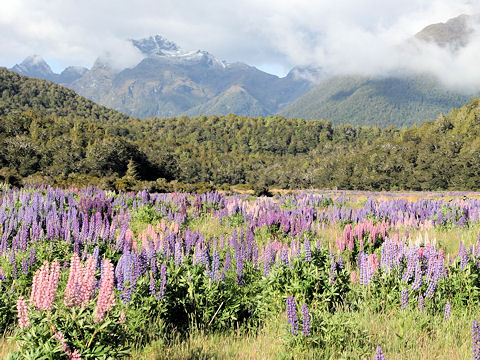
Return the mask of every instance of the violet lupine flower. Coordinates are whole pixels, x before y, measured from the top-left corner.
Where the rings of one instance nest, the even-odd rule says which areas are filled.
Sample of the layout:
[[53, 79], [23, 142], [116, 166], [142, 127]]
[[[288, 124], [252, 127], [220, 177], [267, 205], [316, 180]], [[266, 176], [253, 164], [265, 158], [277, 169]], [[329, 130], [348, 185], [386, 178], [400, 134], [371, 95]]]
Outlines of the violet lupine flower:
[[451, 305], [450, 301], [447, 301], [446, 306], [445, 304], [444, 321], [446, 321], [450, 318], [451, 314]]
[[358, 263], [360, 272], [360, 276], [359, 283], [362, 285], [368, 285], [370, 278], [370, 267], [368, 263], [368, 255], [362, 252], [358, 255]]
[[281, 260], [283, 265], [287, 266], [289, 265], [288, 252], [288, 248], [285, 246], [284, 246], [281, 251]]
[[296, 302], [293, 296], [291, 296], [286, 299], [287, 312], [287, 316], [288, 322], [291, 326], [291, 332], [293, 335], [297, 335], [298, 325], [297, 320], [298, 322], [297, 315]]
[[337, 265], [335, 259], [335, 255], [331, 253], [330, 256], [331, 261], [330, 268], [330, 272], [329, 281], [330, 285], [333, 285], [335, 282], [337, 274], [337, 270], [336, 269]]
[[21, 269], [22, 275], [27, 275], [28, 273], [28, 269], [29, 269], [28, 265], [27, 260], [25, 257], [24, 259], [22, 259], [21, 265]]
[[380, 346], [377, 346], [375, 358], [373, 359], [378, 360], [386, 360], [384, 355]]
[[30, 326], [30, 321], [29, 321], [27, 305], [26, 300], [22, 297], [24, 296], [20, 296], [17, 301], [16, 306], [17, 304], [18, 319], [18, 323], [20, 328], [26, 327]]
[[480, 325], [477, 319], [473, 319], [475, 320], [472, 323], [472, 341], [473, 359], [476, 360], [480, 360]]
[[175, 265], [178, 266], [182, 263], [182, 247], [181, 242], [177, 240], [175, 243], [174, 253], [174, 257]]
[[5, 272], [3, 268], [0, 268], [0, 281], [4, 281], [6, 280], [6, 276]]
[[459, 255], [461, 260], [460, 263], [460, 267], [462, 271], [465, 269], [468, 263], [468, 253], [462, 241], [460, 244]]
[[420, 262], [417, 260], [415, 267], [415, 278], [413, 283], [411, 287], [412, 290], [414, 291], [420, 288], [422, 279], [422, 274]]
[[157, 299], [159, 300], [164, 298], [165, 296], [167, 280], [167, 268], [165, 264], [166, 263], [162, 263], [160, 270], [160, 288], [157, 294]]
[[10, 254], [10, 258], [9, 259], [10, 265], [12, 265], [12, 275], [13, 279], [17, 279], [18, 277], [18, 272], [17, 265], [16, 261], [15, 252], [12, 250]]
[[432, 266], [432, 276], [431, 276], [429, 284], [426, 291], [424, 295], [425, 297], [432, 298], [436, 288], [442, 267], [443, 260], [442, 257], [438, 256], [438, 258], [433, 260], [432, 264], [429, 266]]
[[424, 309], [424, 298], [421, 293], [420, 295], [419, 293], [418, 300], [418, 309], [421, 311], [425, 310]]
[[401, 309], [404, 310], [408, 307], [408, 291], [407, 289], [403, 289], [401, 293]]
[[265, 260], [264, 267], [264, 277], [268, 277], [268, 276], [270, 269], [270, 262], [267, 260]]
[[311, 248], [310, 243], [308, 239], [305, 239], [304, 245], [305, 251], [305, 260], [306, 262], [310, 262], [312, 261], [311, 256]]
[[224, 266], [224, 271], [225, 273], [230, 269], [231, 265], [231, 254], [230, 249], [227, 249], [226, 252], [226, 254]]
[[341, 254], [338, 254], [337, 257], [338, 260], [337, 261], [340, 269], [344, 269], [344, 262], [342, 257]]
[[303, 322], [303, 335], [306, 336], [310, 336], [310, 317], [309, 310], [306, 304], [303, 304], [302, 308]]
[[109, 259], [103, 260], [102, 273], [100, 284], [99, 292], [97, 302], [97, 306], [95, 310], [94, 318], [94, 322], [99, 322], [103, 321], [106, 312], [110, 311], [115, 304], [114, 289], [114, 269], [112, 264]]
[[155, 295], [156, 294], [156, 290], [155, 279], [152, 272], [150, 272], [149, 290], [149, 294], [151, 295]]

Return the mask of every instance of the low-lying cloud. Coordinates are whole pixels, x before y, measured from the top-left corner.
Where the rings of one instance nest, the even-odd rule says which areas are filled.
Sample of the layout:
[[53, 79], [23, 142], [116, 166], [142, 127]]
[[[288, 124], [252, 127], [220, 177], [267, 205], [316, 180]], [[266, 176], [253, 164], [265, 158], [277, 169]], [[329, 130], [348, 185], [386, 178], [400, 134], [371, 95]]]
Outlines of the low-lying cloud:
[[11, 66], [31, 54], [39, 54], [48, 59], [54, 59], [59, 66], [80, 65], [91, 67], [97, 57], [108, 59], [116, 69], [133, 66], [141, 60], [141, 55], [125, 40], [159, 34], [177, 43], [185, 49], [203, 49], [228, 62], [241, 61], [267, 69], [288, 69], [294, 66], [316, 65], [330, 74], [388, 75], [402, 73], [427, 73], [435, 75], [451, 88], [471, 92], [480, 92], [480, 69], [478, 62], [480, 51], [480, 32], [477, 26], [467, 46], [454, 51], [412, 38], [415, 34], [429, 24], [446, 21], [461, 14], [480, 13], [480, 5], [476, 1], [454, 0], [412, 0], [396, 1], [374, 0], [296, 0], [246, 0], [241, 2], [230, 0], [211, 0], [207, 2], [193, 2], [189, 0], [139, 1], [117, 0], [96, 1], [54, 0], [44, 1], [18, 0], [4, 3], [0, 15], [0, 65]]

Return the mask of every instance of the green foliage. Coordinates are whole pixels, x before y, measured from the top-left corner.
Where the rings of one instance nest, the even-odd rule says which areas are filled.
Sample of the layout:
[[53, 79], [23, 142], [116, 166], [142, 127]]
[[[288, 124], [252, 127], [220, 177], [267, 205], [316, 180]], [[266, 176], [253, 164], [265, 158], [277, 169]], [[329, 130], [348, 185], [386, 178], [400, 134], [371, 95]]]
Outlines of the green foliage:
[[[141, 120], [129, 117], [94, 104], [57, 85], [20, 76], [4, 69], [0, 69], [0, 150], [0, 181], [16, 186], [22, 181], [29, 184], [49, 183], [67, 187], [95, 185], [122, 191], [137, 191], [143, 189], [162, 192], [188, 192], [203, 193], [228, 184], [255, 184], [257, 192], [274, 187], [287, 189], [306, 188], [329, 188], [375, 190], [403, 189], [420, 190], [480, 190], [480, 154], [479, 149], [480, 121], [479, 100], [475, 100], [460, 109], [453, 110], [450, 115], [440, 115], [436, 121], [406, 128], [355, 127], [350, 125], [334, 126], [329, 122], [319, 120], [287, 119], [280, 116], [251, 118], [233, 115], [186, 117]], [[388, 88], [391, 80], [367, 82], [370, 87]], [[434, 103], [436, 95], [424, 100], [430, 104]], [[446, 112], [453, 105], [447, 102]]]
[[126, 357], [130, 354], [126, 344], [128, 339], [126, 337], [125, 326], [119, 322], [120, 311], [114, 308], [108, 315], [105, 320], [99, 323], [94, 323], [92, 310], [94, 306], [74, 308], [69, 308], [59, 303], [53, 311], [39, 311], [31, 309], [29, 313], [31, 325], [25, 328], [16, 328], [15, 339], [20, 349], [9, 356], [13, 359], [58, 359], [67, 358], [66, 354], [57, 335], [62, 334], [70, 351], [78, 350], [83, 359], [114, 359]]

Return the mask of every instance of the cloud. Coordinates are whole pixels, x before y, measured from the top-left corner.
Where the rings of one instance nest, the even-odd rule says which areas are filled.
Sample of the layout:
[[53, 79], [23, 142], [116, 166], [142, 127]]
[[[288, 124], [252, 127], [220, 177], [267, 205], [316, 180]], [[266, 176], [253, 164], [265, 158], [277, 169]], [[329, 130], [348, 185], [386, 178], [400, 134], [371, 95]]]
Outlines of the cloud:
[[280, 73], [296, 65], [317, 65], [332, 74], [346, 74], [381, 75], [401, 71], [428, 72], [438, 75], [447, 86], [475, 91], [480, 88], [480, 72], [475, 62], [479, 55], [480, 41], [476, 34], [470, 45], [454, 54], [437, 46], [417, 43], [413, 46], [403, 46], [413, 35], [427, 25], [445, 21], [460, 14], [480, 12], [480, 7], [477, 2], [461, 0], [361, 0], [244, 0], [240, 2], [232, 0], [210, 0], [206, 2], [186, 0], [86, 0], [82, 1], [70, 0], [17, 0], [4, 3], [0, 15], [0, 64], [9, 66], [34, 53], [49, 59], [55, 59], [58, 66], [79, 65], [90, 67], [98, 56], [108, 57], [118, 68], [132, 66], [140, 60], [139, 53], [124, 40], [159, 34], [190, 50], [202, 49], [230, 62], [241, 61]]

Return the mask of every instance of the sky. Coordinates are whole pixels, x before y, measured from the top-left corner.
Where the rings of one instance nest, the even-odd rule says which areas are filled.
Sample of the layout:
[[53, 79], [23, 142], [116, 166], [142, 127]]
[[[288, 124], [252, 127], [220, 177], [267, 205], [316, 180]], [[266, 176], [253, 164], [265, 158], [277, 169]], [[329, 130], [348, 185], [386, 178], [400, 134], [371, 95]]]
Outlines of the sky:
[[317, 65], [333, 74], [352, 73], [371, 75], [384, 74], [401, 69], [433, 72], [442, 76], [445, 83], [453, 87], [480, 87], [480, 70], [476, 70], [480, 51], [480, 37], [474, 39], [473, 44], [455, 55], [434, 46], [427, 46], [414, 53], [401, 45], [427, 25], [445, 21], [462, 13], [471, 14], [480, 12], [480, 0], [294, 0], [211, 0], [205, 1], [167, 0], [10, 0], [4, 2], [0, 14], [0, 66], [11, 67], [33, 53], [42, 56], [57, 73], [70, 65], [92, 66], [98, 56], [108, 54], [118, 68], [134, 66], [141, 59], [138, 53], [126, 39], [138, 39], [158, 34], [176, 43], [185, 50], [205, 50], [228, 62], [241, 61], [282, 77], [294, 66]]

